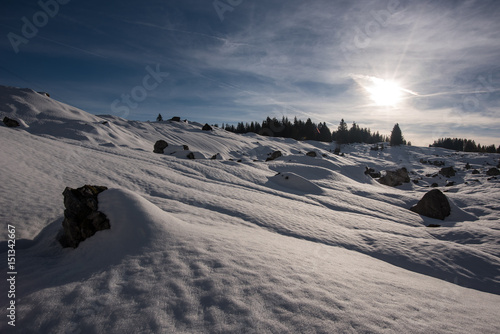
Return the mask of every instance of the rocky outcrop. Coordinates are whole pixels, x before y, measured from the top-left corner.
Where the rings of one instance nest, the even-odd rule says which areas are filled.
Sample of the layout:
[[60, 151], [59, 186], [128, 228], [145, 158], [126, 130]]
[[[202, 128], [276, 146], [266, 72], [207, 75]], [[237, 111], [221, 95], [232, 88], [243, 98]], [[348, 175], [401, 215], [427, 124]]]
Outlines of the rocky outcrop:
[[189, 146], [187, 145], [183, 145], [183, 149], [186, 151], [189, 151]]
[[480, 174], [480, 171], [476, 169], [475, 168], [472, 172], [473, 176], [474, 175]]
[[108, 219], [102, 212], [98, 211], [98, 194], [106, 190], [107, 187], [86, 185], [80, 188], [74, 189], [68, 187], [63, 191], [65, 211], [64, 210], [63, 230], [58, 239], [63, 247], [78, 247], [79, 243], [94, 235], [96, 232], [110, 228], [110, 223]]
[[20, 124], [17, 120], [11, 119], [7, 117], [4, 117], [3, 122], [7, 127], [19, 127], [20, 125]]
[[274, 160], [282, 156], [282, 152], [280, 151], [274, 151], [274, 152], [270, 154], [270, 156], [265, 160], [267, 161], [265, 162]]
[[410, 210], [424, 216], [432, 218], [444, 220], [448, 216], [451, 214], [451, 208], [448, 200], [446, 196], [438, 189], [433, 189], [424, 195], [422, 199], [414, 206]]
[[486, 172], [487, 176], [496, 176], [500, 175], [500, 170], [494, 167], [492, 168], [491, 168]]
[[444, 167], [446, 168], [442, 168], [439, 173], [440, 174], [448, 178], [452, 177], [456, 175], [456, 172], [453, 167]]
[[207, 122], [202, 128], [203, 131], [213, 131], [213, 129]]
[[404, 183], [408, 183], [410, 182], [410, 178], [407, 169], [404, 167], [395, 171], [387, 171], [385, 175], [378, 180], [380, 183], [389, 186], [394, 187], [402, 185]]
[[164, 149], [168, 147], [168, 143], [166, 141], [162, 140], [159, 140], [155, 143], [154, 148], [154, 153], [162, 154], [164, 153]]
[[176, 122], [181, 122], [181, 118], [177, 116], [172, 117], [169, 121]]

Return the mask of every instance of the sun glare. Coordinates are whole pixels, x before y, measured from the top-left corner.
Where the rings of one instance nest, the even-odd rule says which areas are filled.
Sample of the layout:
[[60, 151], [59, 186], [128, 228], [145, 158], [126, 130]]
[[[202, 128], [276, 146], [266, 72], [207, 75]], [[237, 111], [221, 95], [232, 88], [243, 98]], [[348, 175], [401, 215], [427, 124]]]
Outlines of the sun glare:
[[402, 97], [402, 88], [396, 83], [377, 78], [372, 78], [372, 85], [365, 88], [376, 105], [383, 106], [393, 106], [397, 105], [400, 101]]

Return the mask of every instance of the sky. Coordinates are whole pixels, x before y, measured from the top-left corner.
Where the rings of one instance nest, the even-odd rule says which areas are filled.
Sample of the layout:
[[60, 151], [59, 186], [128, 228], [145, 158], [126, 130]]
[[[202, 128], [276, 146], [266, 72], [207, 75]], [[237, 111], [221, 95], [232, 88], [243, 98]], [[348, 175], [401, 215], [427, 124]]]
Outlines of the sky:
[[260, 121], [267, 117], [311, 118], [314, 122], [326, 122], [334, 131], [342, 118], [349, 124], [353, 122], [388, 135], [395, 123], [399, 123], [405, 137], [415, 145], [426, 146], [441, 137], [465, 137], [485, 145], [500, 143], [500, 1], [418, 1], [398, 0], [362, 1], [305, 1], [195, 0], [173, 1], [169, 0], [117, 1], [43, 0], [39, 1], [3, 0], [0, 15], [0, 84], [46, 91], [54, 98], [94, 114], [110, 114], [133, 120], [154, 120], [160, 112], [165, 119], [173, 116], [213, 124]]

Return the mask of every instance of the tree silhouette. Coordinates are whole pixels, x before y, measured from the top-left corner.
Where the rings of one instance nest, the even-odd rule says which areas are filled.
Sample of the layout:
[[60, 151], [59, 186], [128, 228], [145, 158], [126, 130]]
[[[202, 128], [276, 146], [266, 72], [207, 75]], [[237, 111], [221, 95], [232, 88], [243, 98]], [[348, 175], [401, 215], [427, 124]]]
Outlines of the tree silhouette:
[[391, 133], [390, 142], [391, 146], [397, 146], [405, 144], [405, 141], [403, 137], [402, 132], [400, 128], [398, 123], [396, 123]]
[[159, 122], [163, 121], [163, 118], [161, 114], [158, 114], [157, 118], [156, 119], [157, 122]]

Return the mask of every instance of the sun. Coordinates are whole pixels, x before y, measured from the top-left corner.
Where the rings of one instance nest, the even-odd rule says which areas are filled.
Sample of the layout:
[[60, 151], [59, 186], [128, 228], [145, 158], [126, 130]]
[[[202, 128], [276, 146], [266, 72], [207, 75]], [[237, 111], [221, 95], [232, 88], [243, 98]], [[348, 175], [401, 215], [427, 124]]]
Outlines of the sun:
[[401, 100], [403, 96], [403, 89], [395, 82], [390, 81], [374, 77], [371, 77], [371, 83], [365, 87], [366, 91], [370, 94], [370, 97], [376, 105], [381, 106], [396, 106]]

